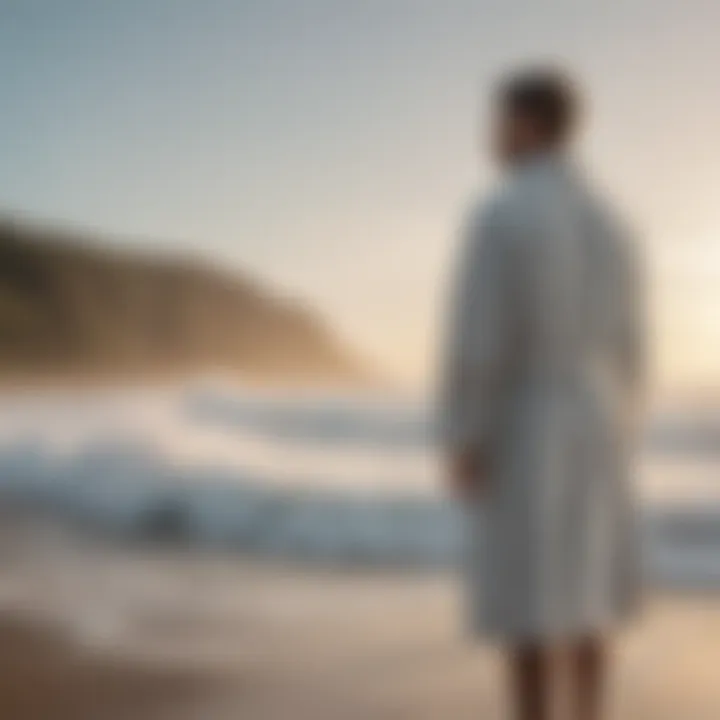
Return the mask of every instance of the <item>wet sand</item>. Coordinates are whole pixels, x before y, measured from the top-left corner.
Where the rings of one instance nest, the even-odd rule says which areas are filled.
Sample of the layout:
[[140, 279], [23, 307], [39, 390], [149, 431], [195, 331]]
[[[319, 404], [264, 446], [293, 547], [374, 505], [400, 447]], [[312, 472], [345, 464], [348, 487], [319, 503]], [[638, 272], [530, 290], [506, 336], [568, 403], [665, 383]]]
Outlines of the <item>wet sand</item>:
[[178, 708], [202, 707], [220, 684], [216, 678], [179, 669], [143, 667], [139, 664], [91, 652], [78, 646], [58, 629], [18, 616], [0, 617], [0, 717], [15, 720], [117, 720], [131, 717], [140, 720], [165, 717]]
[[[438, 718], [500, 720], [503, 716], [502, 669], [496, 652], [468, 643], [460, 631], [456, 587], [448, 578], [413, 575], [311, 571], [229, 557], [190, 555], [171, 550], [124, 549], [87, 541], [63, 530], [34, 527], [0, 533], [0, 713], [0, 717], [15, 720], [155, 720], [195, 718], [258, 720], [434, 720]], [[619, 643], [613, 697], [617, 720], [716, 720], [720, 715], [720, 597], [654, 598], [641, 622]]]

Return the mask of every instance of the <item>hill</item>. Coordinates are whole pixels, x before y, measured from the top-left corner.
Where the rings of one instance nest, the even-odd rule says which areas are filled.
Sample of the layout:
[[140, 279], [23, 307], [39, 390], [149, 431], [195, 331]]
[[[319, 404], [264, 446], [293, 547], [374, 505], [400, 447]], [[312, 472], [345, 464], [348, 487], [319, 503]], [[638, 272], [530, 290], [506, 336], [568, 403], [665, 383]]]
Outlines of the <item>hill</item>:
[[267, 379], [298, 380], [348, 380], [360, 378], [361, 370], [318, 316], [294, 301], [280, 297], [258, 282], [238, 273], [227, 272], [195, 258], [151, 256], [96, 242], [89, 236], [48, 229], [8, 218], [0, 219], [0, 373], [132, 373], [218, 369], [241, 372]]

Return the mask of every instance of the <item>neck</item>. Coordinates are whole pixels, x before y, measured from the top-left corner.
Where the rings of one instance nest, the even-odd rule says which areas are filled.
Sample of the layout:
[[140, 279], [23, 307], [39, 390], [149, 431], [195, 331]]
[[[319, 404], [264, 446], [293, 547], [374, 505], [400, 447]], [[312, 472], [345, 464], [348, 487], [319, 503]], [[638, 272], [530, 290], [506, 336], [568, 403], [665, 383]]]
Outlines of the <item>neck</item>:
[[563, 165], [566, 154], [563, 149], [555, 146], [543, 146], [530, 149], [526, 151], [519, 153], [508, 162], [508, 167], [511, 172], [540, 167]]
[[544, 145], [530, 148], [518, 154], [513, 163], [518, 166], [525, 165], [533, 165], [538, 163], [555, 162], [562, 159], [564, 152], [562, 148], [554, 145]]

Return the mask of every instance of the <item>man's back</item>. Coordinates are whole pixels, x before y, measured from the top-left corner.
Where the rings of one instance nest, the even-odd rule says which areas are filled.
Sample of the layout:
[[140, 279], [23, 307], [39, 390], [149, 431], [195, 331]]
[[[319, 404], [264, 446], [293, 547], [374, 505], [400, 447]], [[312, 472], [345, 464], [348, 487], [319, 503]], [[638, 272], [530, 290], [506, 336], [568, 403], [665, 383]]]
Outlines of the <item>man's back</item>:
[[[495, 229], [497, 252], [503, 256], [505, 322], [510, 326], [505, 330], [511, 337], [508, 347], [518, 357], [506, 359], [516, 375], [511, 382], [552, 380], [554, 385], [581, 380], [603, 379], [605, 390], [625, 392], [628, 373], [637, 371], [639, 343], [636, 254], [630, 237], [576, 169], [558, 158], [544, 157], [519, 170], [497, 199]], [[493, 244], [492, 238], [474, 237], [469, 242]], [[478, 334], [487, 329], [478, 327]]]

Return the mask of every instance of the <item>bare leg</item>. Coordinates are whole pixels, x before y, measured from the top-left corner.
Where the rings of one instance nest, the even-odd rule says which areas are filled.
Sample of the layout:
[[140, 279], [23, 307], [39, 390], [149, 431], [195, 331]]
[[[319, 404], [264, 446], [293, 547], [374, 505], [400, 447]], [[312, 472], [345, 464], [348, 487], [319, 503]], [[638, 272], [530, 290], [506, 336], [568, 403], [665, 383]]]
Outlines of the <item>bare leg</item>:
[[527, 645], [512, 649], [510, 657], [511, 689], [515, 711], [515, 720], [551, 720], [555, 701], [553, 696], [554, 692], [555, 669], [554, 654], [550, 649], [539, 645]]
[[570, 662], [571, 686], [574, 720], [601, 720], [603, 713], [604, 698], [607, 664], [607, 654], [604, 640], [598, 637], [588, 637], [574, 644], [571, 649]]

